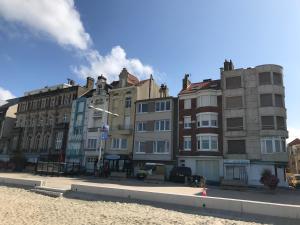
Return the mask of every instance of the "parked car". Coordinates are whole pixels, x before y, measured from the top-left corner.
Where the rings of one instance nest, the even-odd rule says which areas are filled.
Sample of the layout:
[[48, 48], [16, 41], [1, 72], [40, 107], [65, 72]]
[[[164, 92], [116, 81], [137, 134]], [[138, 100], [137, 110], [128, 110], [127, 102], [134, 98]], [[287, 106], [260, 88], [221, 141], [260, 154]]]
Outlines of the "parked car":
[[158, 176], [156, 177], [161, 176], [163, 180], [164, 179], [165, 173], [165, 166], [164, 164], [154, 163], [145, 163], [145, 164], [142, 168], [137, 171], [136, 175], [138, 179], [145, 179], [147, 177], [154, 177]]
[[186, 179], [190, 179], [190, 178], [192, 174], [191, 168], [189, 167], [176, 166], [175, 168], [174, 166], [170, 173], [170, 181], [175, 182], [184, 183]]
[[291, 176], [288, 178], [288, 181], [289, 185], [295, 188], [296, 188], [300, 187], [300, 174], [295, 174]]

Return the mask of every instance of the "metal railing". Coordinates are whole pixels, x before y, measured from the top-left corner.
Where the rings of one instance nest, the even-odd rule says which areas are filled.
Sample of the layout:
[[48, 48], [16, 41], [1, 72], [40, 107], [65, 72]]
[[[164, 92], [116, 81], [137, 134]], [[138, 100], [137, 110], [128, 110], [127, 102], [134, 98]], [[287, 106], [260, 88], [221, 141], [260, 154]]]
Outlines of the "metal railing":
[[54, 162], [50, 162], [38, 161], [36, 164], [35, 172], [38, 174], [51, 175], [78, 175], [82, 173], [83, 172], [82, 169], [83, 169], [80, 163], [74, 163]]

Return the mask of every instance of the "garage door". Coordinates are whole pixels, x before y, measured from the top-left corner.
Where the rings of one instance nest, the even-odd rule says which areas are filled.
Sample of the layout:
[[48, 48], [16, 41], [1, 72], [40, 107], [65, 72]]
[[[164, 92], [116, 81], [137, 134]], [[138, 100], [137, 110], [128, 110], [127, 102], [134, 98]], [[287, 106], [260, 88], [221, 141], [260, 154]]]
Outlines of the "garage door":
[[206, 180], [213, 181], [219, 181], [219, 161], [217, 160], [198, 160], [196, 163], [196, 174], [199, 175], [206, 177]]

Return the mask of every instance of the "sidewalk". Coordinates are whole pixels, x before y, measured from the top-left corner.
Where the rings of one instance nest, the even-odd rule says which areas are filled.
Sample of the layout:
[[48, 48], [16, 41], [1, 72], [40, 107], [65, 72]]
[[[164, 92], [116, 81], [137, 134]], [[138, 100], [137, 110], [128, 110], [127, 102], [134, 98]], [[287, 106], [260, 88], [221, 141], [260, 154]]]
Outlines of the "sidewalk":
[[[46, 186], [55, 188], [70, 189], [72, 184], [88, 184], [94, 186], [128, 189], [129, 190], [137, 190], [153, 192], [175, 194], [198, 195], [203, 190], [200, 188], [194, 188], [167, 182], [160, 184], [150, 183], [146, 183], [142, 181], [130, 179], [123, 180], [101, 179], [90, 176], [70, 177], [61, 177], [43, 176], [26, 173], [5, 173], [1, 172], [0, 176], [4, 177], [19, 178], [32, 178], [44, 180], [46, 181]], [[228, 190], [224, 190], [214, 186], [207, 186], [207, 195], [213, 197], [229, 198], [276, 203], [296, 205], [300, 205], [300, 190], [277, 189], [274, 195], [265, 189], [250, 189], [242, 191]]]

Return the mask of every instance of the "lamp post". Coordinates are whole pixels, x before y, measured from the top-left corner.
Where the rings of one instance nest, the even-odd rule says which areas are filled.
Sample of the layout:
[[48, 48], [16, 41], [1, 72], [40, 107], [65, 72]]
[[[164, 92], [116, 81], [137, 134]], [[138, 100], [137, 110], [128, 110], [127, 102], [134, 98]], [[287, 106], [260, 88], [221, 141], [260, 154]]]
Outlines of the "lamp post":
[[[100, 175], [100, 168], [101, 164], [100, 164], [102, 152], [102, 143], [103, 143], [102, 139], [103, 139], [102, 135], [101, 135], [100, 135], [100, 139], [99, 150], [97, 166], [99, 173]], [[98, 111], [100, 111], [104, 113], [110, 114], [116, 117], [120, 116], [119, 115], [103, 109], [95, 107], [92, 105], [87, 106], [91, 109]], [[107, 126], [103, 125], [104, 126], [100, 128], [100, 134], [105, 130], [103, 129], [107, 129]], [[103, 116], [100, 118], [102, 118], [102, 122], [100, 123], [105, 124], [103, 120]], [[108, 133], [108, 130], [107, 131]]]

